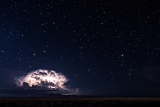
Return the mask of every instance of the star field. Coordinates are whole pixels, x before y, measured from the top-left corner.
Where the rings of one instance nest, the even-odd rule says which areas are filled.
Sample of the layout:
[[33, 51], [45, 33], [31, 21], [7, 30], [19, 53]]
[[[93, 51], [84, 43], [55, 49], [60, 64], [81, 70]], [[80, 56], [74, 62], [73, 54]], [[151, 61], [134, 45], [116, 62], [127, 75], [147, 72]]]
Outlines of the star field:
[[[99, 95], [118, 96], [159, 96], [160, 83], [159, 79], [155, 79], [156, 76], [160, 77], [159, 71], [160, 67], [160, 10], [158, 1], [140, 0], [142, 1], [136, 0], [126, 1], [122, 0], [118, 1], [95, 0], [91, 1], [83, 0], [50, 0], [46, 1], [40, 0], [24, 0], [20, 1], [16, 0], [2, 0], [0, 4], [0, 71], [1, 75], [7, 75], [3, 72], [20, 75], [27, 72], [40, 68], [45, 69], [52, 69], [61, 72], [69, 78], [70, 80], [67, 85], [71, 87], [77, 87], [81, 90], [83, 94]], [[0, 88], [5, 86], [3, 82], [0, 82]], [[1, 81], [5, 81], [2, 77]], [[6, 86], [9, 87], [10, 83]]]

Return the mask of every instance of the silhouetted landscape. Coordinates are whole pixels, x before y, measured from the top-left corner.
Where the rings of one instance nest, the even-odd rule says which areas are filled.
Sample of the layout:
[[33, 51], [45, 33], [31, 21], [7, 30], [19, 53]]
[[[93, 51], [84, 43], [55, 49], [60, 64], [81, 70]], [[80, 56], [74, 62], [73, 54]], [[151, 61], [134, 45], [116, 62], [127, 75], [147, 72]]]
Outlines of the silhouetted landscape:
[[160, 99], [158, 98], [89, 98], [77, 97], [73, 97], [69, 96], [71, 97], [66, 97], [44, 98], [17, 98], [13, 99], [7, 98], [5, 99], [1, 98], [0, 101], [0, 106], [7, 107], [16, 106], [16, 107], [20, 106], [31, 107], [108, 107], [106, 106], [113, 107], [120, 106], [127, 107], [144, 106], [149, 106], [153, 107], [158, 106], [160, 105]]
[[135, 107], [136, 106], [155, 106], [153, 107], [160, 105], [160, 98], [156, 97], [120, 97], [98, 96], [80, 95], [64, 95], [57, 90], [41, 89], [32, 88], [28, 89], [18, 88], [15, 88], [11, 89], [1, 89], [0, 92], [0, 107], [9, 107], [14, 106], [19, 107], [17, 106], [34, 107], [105, 107], [110, 106], [108, 107], [123, 106], [127, 106], [125, 107], [131, 106]]

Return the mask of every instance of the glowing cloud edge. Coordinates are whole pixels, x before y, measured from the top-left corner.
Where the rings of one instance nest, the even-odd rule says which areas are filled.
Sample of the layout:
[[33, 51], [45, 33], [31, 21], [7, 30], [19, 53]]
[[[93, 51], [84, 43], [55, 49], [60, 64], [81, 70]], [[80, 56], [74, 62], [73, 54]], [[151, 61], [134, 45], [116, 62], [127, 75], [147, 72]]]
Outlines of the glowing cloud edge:
[[23, 76], [15, 78], [16, 81], [15, 82], [17, 86], [23, 86], [23, 83], [27, 83], [29, 86], [30, 87], [36, 86], [43, 87], [51, 89], [55, 89], [68, 90], [66, 86], [64, 84], [70, 80], [68, 79], [67, 78], [67, 77], [61, 73], [57, 73], [57, 72], [53, 70], [39, 69], [38, 70], [34, 70], [30, 72], [25, 76]]

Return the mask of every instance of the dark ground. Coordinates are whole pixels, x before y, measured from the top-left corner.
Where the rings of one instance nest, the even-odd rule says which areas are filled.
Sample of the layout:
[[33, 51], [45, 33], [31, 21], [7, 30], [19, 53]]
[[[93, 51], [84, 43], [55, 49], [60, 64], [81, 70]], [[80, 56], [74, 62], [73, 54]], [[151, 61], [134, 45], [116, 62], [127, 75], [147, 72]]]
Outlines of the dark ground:
[[0, 107], [12, 107], [10, 106], [19, 107], [123, 107], [134, 107], [141, 106], [141, 107], [145, 106], [156, 107], [160, 107], [160, 98], [47, 98], [16, 98], [1, 98], [0, 101]]

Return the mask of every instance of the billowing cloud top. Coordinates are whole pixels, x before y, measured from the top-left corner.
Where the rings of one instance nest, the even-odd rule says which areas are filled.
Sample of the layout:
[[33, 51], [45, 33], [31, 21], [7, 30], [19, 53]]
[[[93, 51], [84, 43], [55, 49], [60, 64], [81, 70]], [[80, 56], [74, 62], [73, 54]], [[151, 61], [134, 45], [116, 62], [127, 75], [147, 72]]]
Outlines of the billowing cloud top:
[[48, 88], [52, 89], [67, 90], [66, 86], [64, 85], [68, 80], [65, 75], [64, 75], [60, 73], [58, 73], [52, 70], [38, 69], [40, 70], [36, 70], [29, 73], [25, 76], [16, 78], [16, 85], [19, 86], [23, 86], [23, 83], [28, 83], [29, 87], [36, 86]]

